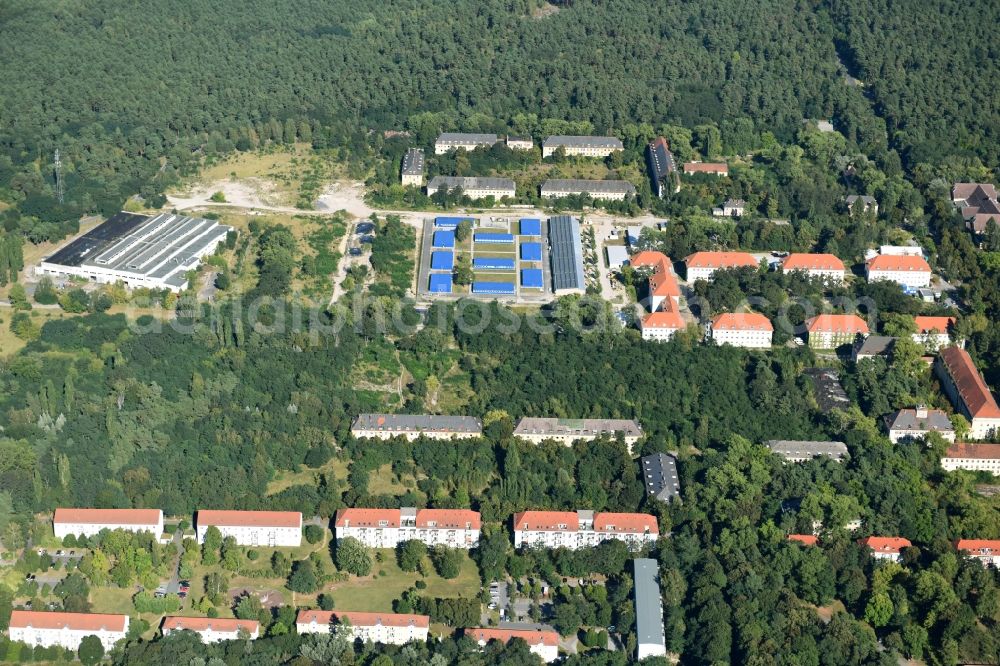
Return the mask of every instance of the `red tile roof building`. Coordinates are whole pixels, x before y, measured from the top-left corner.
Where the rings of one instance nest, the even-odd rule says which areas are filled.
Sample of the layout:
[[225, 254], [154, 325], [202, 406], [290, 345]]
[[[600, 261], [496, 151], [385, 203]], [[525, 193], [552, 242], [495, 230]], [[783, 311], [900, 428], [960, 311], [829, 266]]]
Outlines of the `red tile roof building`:
[[739, 347], [769, 349], [771, 345], [773, 327], [770, 321], [764, 315], [757, 313], [725, 313], [719, 315], [712, 321], [710, 329], [712, 339], [718, 344], [728, 344]]
[[972, 443], [964, 442], [951, 445], [941, 460], [941, 467], [946, 471], [954, 471], [960, 469], [975, 471], [987, 471], [1000, 476], [1000, 444], [986, 443]]
[[468, 549], [478, 545], [480, 535], [481, 521], [479, 512], [461, 509], [418, 509], [414, 508], [388, 509], [346, 508], [338, 511], [335, 520], [336, 539], [351, 537], [372, 548], [394, 548], [400, 543], [410, 540], [418, 540], [430, 546], [443, 545], [450, 547]]
[[296, 623], [297, 632], [301, 635], [323, 633], [330, 633], [335, 625], [345, 627], [351, 639], [384, 644], [403, 645], [412, 641], [427, 641], [430, 617], [426, 615], [348, 611], [300, 610], [297, 616]]
[[818, 537], [810, 534], [789, 534], [787, 537], [788, 540], [797, 542], [807, 546], [816, 546], [818, 543]]
[[1000, 540], [972, 539], [960, 539], [956, 541], [956, 550], [968, 557], [977, 559], [986, 564], [1000, 569]]
[[822, 314], [806, 320], [806, 326], [809, 346], [824, 349], [830, 349], [853, 342], [858, 334], [868, 335], [869, 331], [867, 323], [857, 315], [851, 314]]
[[951, 343], [950, 334], [956, 322], [956, 317], [936, 316], [916, 316], [914, 319], [917, 331], [912, 336], [913, 341], [929, 352], [936, 352], [942, 347], [947, 346]]
[[961, 411], [970, 422], [970, 438], [975, 439], [987, 439], [1000, 430], [1000, 410], [994, 397], [966, 351], [957, 347], [947, 347], [940, 350], [935, 366], [935, 372], [941, 382], [943, 388], [957, 410]]
[[842, 283], [845, 277], [846, 271], [844, 264], [839, 258], [831, 254], [823, 254], [791, 253], [782, 264], [782, 271], [787, 272], [802, 272], [811, 277], [827, 279], [834, 283]]
[[728, 165], [725, 163], [689, 162], [683, 165], [683, 169], [686, 174], [697, 174], [701, 173], [722, 176], [728, 176]]
[[931, 277], [931, 268], [922, 256], [880, 254], [870, 259], [866, 264], [866, 274], [869, 282], [880, 281], [890, 281], [913, 288], [925, 287], [929, 286]]
[[53, 523], [54, 533], [57, 538], [61, 539], [70, 534], [92, 536], [104, 529], [113, 530], [117, 529], [134, 532], [149, 532], [158, 538], [163, 532], [163, 512], [158, 509], [103, 509], [81, 508], [57, 508], [54, 514]]
[[751, 254], [745, 252], [733, 251], [718, 252], [714, 251], [701, 251], [693, 254], [685, 259], [687, 280], [690, 284], [699, 279], [710, 280], [716, 271], [730, 269], [748, 267], [758, 267], [759, 263]]
[[518, 512], [513, 518], [514, 542], [515, 548], [534, 547], [579, 549], [593, 547], [605, 540], [614, 539], [625, 541], [631, 548], [636, 549], [655, 542], [659, 534], [656, 518], [650, 514], [630, 513], [597, 513], [588, 510], [566, 511], [529, 511]]
[[911, 547], [912, 545], [910, 541], [904, 538], [898, 537], [881, 537], [871, 536], [864, 539], [859, 540], [860, 544], [870, 549], [873, 557], [877, 559], [883, 559], [898, 562], [901, 557], [901, 552], [903, 548]]
[[662, 341], [669, 340], [678, 331], [684, 328], [685, 324], [680, 314], [680, 289], [672, 270], [672, 262], [665, 254], [655, 251], [642, 251], [630, 257], [630, 265], [637, 270], [652, 269], [648, 279], [649, 289], [649, 305], [650, 313], [641, 320], [640, 327], [643, 339]]
[[77, 651], [83, 638], [89, 635], [96, 635], [106, 650], [110, 650], [118, 641], [125, 638], [129, 627], [129, 619], [128, 615], [14, 610], [11, 614], [8, 633], [11, 640], [44, 647], [59, 646]]
[[239, 545], [275, 547], [297, 547], [301, 545], [302, 527], [302, 516], [300, 512], [268, 511], [203, 510], [198, 511], [196, 517], [196, 531], [199, 544], [203, 543], [205, 533], [210, 526], [216, 526], [224, 537], [233, 536]]
[[463, 633], [474, 640], [482, 647], [486, 646], [490, 641], [495, 640], [505, 644], [511, 640], [516, 639], [524, 640], [528, 645], [531, 652], [539, 656], [546, 664], [558, 659], [559, 636], [555, 631], [534, 629], [507, 629], [499, 627], [497, 628], [466, 628]]
[[162, 634], [166, 636], [176, 631], [190, 631], [199, 634], [202, 643], [209, 644], [225, 640], [237, 640], [244, 636], [253, 640], [259, 638], [260, 623], [255, 620], [245, 620], [226, 618], [168, 616], [164, 618], [162, 625]]

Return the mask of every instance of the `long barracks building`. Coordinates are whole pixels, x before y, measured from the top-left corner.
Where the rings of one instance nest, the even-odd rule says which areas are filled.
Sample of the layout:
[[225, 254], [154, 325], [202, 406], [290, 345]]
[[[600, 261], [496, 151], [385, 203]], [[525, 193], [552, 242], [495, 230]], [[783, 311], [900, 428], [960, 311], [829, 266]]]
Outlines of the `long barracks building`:
[[373, 438], [387, 440], [396, 437], [404, 437], [411, 441], [423, 436], [431, 439], [446, 440], [456, 438], [476, 438], [482, 436], [482, 424], [479, 418], [468, 416], [434, 415], [424, 414], [360, 414], [352, 425], [351, 431], [355, 438]]

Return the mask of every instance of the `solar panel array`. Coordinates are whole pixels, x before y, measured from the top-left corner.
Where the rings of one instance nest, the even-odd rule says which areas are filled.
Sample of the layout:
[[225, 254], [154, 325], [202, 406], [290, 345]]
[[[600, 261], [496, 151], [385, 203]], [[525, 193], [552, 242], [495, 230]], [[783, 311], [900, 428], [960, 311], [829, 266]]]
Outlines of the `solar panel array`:
[[549, 229], [550, 255], [553, 291], [568, 290], [585, 290], [585, 281], [583, 269], [583, 255], [579, 224], [578, 220], [570, 216], [557, 216], [549, 219]]

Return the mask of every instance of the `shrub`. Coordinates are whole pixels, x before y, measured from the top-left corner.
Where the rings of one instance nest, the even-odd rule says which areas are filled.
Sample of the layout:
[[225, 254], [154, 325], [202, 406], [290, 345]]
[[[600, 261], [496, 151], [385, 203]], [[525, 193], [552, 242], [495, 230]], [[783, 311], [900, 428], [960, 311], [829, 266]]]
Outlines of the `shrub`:
[[306, 539], [309, 544], [314, 544], [318, 543], [323, 539], [325, 530], [319, 526], [311, 523], [304, 528], [304, 534]]

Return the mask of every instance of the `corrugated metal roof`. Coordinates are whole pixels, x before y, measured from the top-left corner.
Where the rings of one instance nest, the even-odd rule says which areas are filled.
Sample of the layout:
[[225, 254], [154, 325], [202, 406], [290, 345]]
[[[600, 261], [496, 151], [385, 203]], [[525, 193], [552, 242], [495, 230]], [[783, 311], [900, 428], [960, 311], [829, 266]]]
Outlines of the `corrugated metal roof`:
[[550, 249], [550, 256], [553, 291], [557, 292], [563, 290], [584, 290], [586, 286], [583, 268], [583, 253], [578, 219], [568, 216], [557, 216], [550, 219], [548, 226]]
[[647, 558], [636, 558], [634, 562], [634, 581], [636, 628], [637, 640], [640, 645], [657, 645], [665, 648], [665, 633], [663, 619], [662, 603], [658, 573], [658, 564], [655, 560]]

